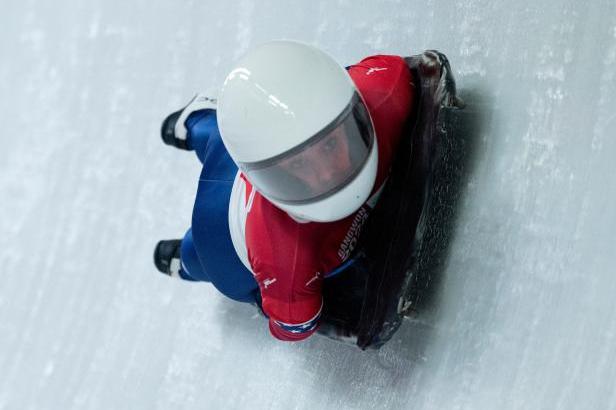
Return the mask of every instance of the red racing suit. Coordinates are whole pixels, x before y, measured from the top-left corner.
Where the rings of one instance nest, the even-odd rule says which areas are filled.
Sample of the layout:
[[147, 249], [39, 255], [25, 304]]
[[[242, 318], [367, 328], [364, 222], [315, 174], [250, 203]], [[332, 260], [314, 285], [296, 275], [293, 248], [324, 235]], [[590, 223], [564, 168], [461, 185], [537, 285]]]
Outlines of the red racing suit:
[[388, 176], [404, 125], [412, 111], [415, 99], [414, 80], [410, 71], [402, 58], [397, 56], [377, 55], [366, 58], [347, 69], [365, 102], [373, 122], [378, 146], [378, 166], [376, 180], [369, 200], [357, 211], [344, 219], [328, 223], [299, 222], [275, 206], [253, 189], [250, 183], [242, 176], [242, 196], [246, 210], [244, 231], [248, 262], [260, 288], [263, 309], [269, 317], [269, 329], [277, 339], [292, 341], [305, 339], [317, 329], [323, 305], [322, 292], [323, 276], [340, 265], [351, 255], [363, 226]]

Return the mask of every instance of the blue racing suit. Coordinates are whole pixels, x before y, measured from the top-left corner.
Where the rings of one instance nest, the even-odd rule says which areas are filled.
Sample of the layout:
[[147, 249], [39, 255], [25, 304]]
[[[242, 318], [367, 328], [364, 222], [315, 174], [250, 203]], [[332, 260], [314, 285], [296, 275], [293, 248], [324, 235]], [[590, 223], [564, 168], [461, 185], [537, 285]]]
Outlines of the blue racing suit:
[[184, 236], [181, 247], [181, 265], [180, 276], [186, 280], [211, 282], [221, 293], [237, 301], [252, 303], [260, 303], [260, 295], [258, 285], [250, 271], [246, 268], [237, 255], [230, 236], [228, 218], [229, 200], [234, 179], [238, 170], [223, 144], [218, 128], [215, 109], [207, 109], [192, 112], [184, 123], [187, 130], [186, 142], [190, 150], [194, 150], [203, 166], [199, 181], [192, 218], [192, 226]]

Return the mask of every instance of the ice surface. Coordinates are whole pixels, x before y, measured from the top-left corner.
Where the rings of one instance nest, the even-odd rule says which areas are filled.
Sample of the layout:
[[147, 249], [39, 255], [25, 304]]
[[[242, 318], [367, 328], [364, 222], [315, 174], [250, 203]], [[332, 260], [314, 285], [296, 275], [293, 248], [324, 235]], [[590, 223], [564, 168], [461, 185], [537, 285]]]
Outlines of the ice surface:
[[[0, 15], [0, 111], [1, 115], [0, 208], [0, 409], [581, 409], [616, 409], [616, 165], [616, 69], [616, 4], [612, 1], [395, 1], [356, 2], [319, 0], [307, 3], [246, 0], [227, 2], [6, 0]], [[379, 352], [363, 352], [316, 336], [299, 345], [273, 341], [260, 317], [249, 307], [225, 300], [208, 285], [174, 282], [156, 273], [151, 261], [152, 246], [159, 238], [180, 237], [188, 226], [199, 170], [195, 157], [162, 146], [158, 137], [160, 121], [198, 91], [218, 86], [234, 60], [254, 44], [273, 38], [291, 38], [317, 44], [346, 65], [372, 53], [410, 54], [432, 47], [447, 53], [476, 125], [465, 137], [469, 156], [448, 249], [433, 303], [414, 320], [406, 322], [394, 339]]]

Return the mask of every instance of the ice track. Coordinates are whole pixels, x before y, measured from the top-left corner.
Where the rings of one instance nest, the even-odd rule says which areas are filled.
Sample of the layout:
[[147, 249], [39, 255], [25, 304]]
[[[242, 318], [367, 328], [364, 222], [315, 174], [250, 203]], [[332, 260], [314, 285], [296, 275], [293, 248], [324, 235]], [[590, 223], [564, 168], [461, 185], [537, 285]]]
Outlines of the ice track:
[[[603, 409], [616, 408], [616, 163], [616, 70], [616, 4], [612, 1], [461, 1], [287, 2], [245, 0], [236, 2], [59, 0], [54, 2], [6, 0], [0, 15], [0, 267], [0, 410], [51, 409]], [[159, 238], [181, 237], [188, 226], [199, 170], [195, 157], [163, 146], [158, 137], [160, 121], [194, 94], [220, 85], [233, 61], [253, 45], [273, 38], [293, 38], [320, 46], [346, 65], [374, 53], [411, 54], [433, 47], [447, 54], [468, 107], [457, 128], [459, 156], [449, 171], [459, 176], [459, 187], [451, 187], [453, 200], [443, 206], [448, 223], [433, 230], [434, 241], [442, 246], [430, 263], [434, 278], [426, 304], [415, 318], [406, 322], [394, 339], [379, 352], [363, 352], [316, 336], [300, 344], [283, 344], [271, 338], [263, 322], [250, 307], [224, 300], [210, 286], [175, 282], [157, 274], [151, 261], [152, 247]]]

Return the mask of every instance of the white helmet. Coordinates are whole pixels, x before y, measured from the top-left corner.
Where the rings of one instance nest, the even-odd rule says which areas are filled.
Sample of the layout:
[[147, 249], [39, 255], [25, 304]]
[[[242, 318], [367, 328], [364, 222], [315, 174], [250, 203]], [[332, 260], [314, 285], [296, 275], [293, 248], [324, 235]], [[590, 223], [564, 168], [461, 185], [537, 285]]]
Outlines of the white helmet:
[[218, 120], [222, 139], [233, 160], [258, 191], [275, 205], [293, 216], [309, 221], [326, 222], [342, 219], [360, 208], [372, 191], [376, 177], [378, 154], [373, 124], [362, 98], [346, 70], [325, 53], [308, 45], [291, 41], [273, 41], [256, 48], [241, 59], [226, 78], [218, 103]]

